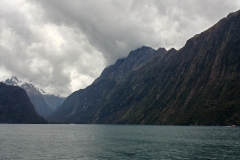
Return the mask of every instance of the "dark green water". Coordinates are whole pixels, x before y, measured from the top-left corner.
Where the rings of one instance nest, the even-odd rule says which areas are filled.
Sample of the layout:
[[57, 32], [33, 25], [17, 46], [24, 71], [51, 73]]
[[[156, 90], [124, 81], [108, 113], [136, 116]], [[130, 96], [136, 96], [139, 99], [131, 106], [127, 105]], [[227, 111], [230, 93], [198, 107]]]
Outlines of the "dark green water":
[[209, 127], [177, 126], [160, 126], [138, 125], [74, 125], [70, 124], [60, 125], [44, 125], [0, 124], [0, 159], [32, 159], [81, 159], [85, 160], [92, 159], [117, 159], [121, 160], [126, 159], [240, 159], [240, 127]]

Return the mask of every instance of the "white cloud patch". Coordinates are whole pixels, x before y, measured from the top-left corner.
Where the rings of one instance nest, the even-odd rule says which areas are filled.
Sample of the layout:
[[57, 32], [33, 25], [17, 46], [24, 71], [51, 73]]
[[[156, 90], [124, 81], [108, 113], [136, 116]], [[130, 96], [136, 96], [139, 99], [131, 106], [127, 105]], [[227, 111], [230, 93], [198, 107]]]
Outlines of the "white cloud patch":
[[12, 1], [2, 0], [0, 3], [0, 75], [15, 75], [21, 79], [25, 79], [34, 84], [48, 91], [56, 94], [67, 95], [76, 90], [83, 88], [92, 83], [95, 78], [99, 76], [104, 67], [114, 63], [117, 59], [126, 57], [129, 52], [143, 45], [154, 47], [152, 48], [164, 47], [168, 49], [172, 47], [179, 49], [185, 44], [186, 40], [198, 33], [203, 31], [225, 16], [230, 12], [234, 12], [240, 8], [240, 1], [233, 1], [217, 0], [213, 1], [191, 0], [131, 0], [127, 1], [117, 0], [83, 0], [79, 1], [75, 0], [70, 1], [60, 0], [46, 0], [36, 1], [20, 0]]

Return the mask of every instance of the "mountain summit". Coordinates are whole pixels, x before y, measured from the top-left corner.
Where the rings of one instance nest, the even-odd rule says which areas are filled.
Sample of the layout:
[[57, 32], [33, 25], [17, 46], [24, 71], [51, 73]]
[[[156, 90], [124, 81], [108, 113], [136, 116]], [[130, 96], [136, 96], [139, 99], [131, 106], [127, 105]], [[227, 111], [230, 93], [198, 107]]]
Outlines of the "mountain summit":
[[207, 125], [225, 125], [240, 124], [240, 32], [240, 11], [230, 14], [212, 27], [188, 40], [185, 46], [179, 50], [171, 49], [167, 52], [163, 47], [156, 50], [147, 47], [143, 47], [131, 52], [127, 58], [118, 60], [114, 65], [107, 67], [97, 79], [91, 85], [84, 89], [79, 90], [71, 94], [65, 101], [48, 119], [52, 121], [78, 123], [111, 123], [134, 124], [164, 124]]
[[16, 77], [12, 76], [11, 78], [8, 78], [3, 82], [8, 85], [18, 86], [24, 89], [27, 93], [30, 99], [34, 106], [37, 113], [42, 116], [45, 117], [51, 114], [62, 104], [65, 99], [65, 97], [56, 96], [50, 93], [47, 93], [45, 92], [41, 89], [36, 87], [30, 83], [21, 81]]

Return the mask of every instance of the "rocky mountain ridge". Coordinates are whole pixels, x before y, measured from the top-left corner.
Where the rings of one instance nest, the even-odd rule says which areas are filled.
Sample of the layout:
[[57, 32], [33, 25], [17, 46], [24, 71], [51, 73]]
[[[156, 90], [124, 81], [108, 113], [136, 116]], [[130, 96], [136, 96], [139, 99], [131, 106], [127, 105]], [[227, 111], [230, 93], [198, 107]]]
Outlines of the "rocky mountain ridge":
[[115, 64], [104, 69], [100, 77], [95, 80], [90, 86], [72, 93], [58, 109], [47, 119], [51, 121], [75, 123], [110, 123], [133, 124], [164, 124], [207, 125], [223, 125], [240, 124], [240, 81], [240, 30], [240, 11], [230, 14], [212, 27], [188, 40], [185, 46], [179, 50], [171, 49], [167, 51], [161, 47], [156, 51], [148, 47], [143, 47], [131, 52], [127, 58], [118, 60]]

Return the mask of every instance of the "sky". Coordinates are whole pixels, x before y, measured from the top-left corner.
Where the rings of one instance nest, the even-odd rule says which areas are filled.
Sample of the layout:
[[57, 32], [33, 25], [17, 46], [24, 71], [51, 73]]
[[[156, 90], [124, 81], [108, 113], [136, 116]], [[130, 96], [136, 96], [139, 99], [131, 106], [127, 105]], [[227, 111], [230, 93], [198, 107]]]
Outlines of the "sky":
[[84, 88], [92, 83], [101, 73], [105, 67], [113, 64], [117, 59], [126, 57], [130, 51], [134, 50], [142, 46], [149, 46], [155, 49], [162, 47], [168, 49], [172, 48], [179, 49], [184, 46], [187, 40], [195, 35], [204, 31], [232, 12], [234, 12], [240, 9], [240, 0], [167, 0], [78, 0], [16, 0], [12, 1], [6, 0], [0, 0], [0, 77], [8, 76], [15, 76], [22, 80], [27, 81], [42, 89], [47, 92], [53, 93], [57, 95], [67, 96], [74, 91]]

